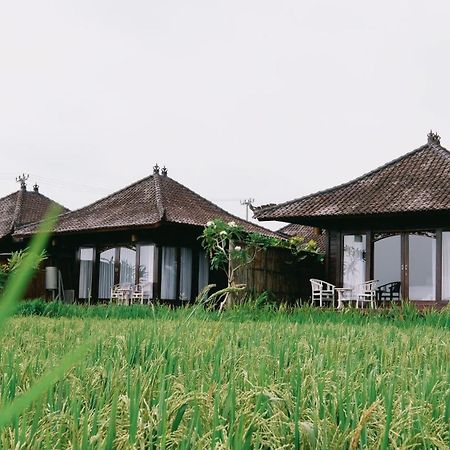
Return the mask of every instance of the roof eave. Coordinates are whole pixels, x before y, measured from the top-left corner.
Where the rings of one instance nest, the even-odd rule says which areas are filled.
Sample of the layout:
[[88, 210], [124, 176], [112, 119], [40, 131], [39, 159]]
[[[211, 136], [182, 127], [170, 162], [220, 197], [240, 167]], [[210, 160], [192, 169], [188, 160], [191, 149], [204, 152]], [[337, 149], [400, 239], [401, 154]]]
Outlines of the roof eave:
[[313, 215], [277, 216], [269, 216], [258, 218], [261, 221], [275, 221], [305, 225], [323, 227], [324, 224], [335, 222], [341, 222], [355, 220], [388, 219], [396, 217], [403, 217], [422, 216], [430, 214], [441, 215], [450, 214], [450, 209], [424, 209], [422, 210], [409, 210], [386, 212], [377, 212], [362, 214], [344, 214], [322, 215]]

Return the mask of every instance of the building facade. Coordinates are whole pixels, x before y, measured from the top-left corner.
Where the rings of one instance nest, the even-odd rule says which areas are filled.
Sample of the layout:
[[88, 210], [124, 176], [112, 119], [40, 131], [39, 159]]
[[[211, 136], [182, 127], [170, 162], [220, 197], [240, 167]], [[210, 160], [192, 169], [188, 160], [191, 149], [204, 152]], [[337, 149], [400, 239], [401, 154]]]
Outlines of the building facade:
[[427, 143], [419, 148], [364, 175], [347, 183], [294, 200], [257, 209], [254, 215], [260, 220], [277, 220], [326, 230], [326, 280], [338, 286], [353, 288], [368, 280], [378, 280], [378, 286], [393, 286], [399, 290], [400, 297], [420, 303], [442, 305], [450, 301], [450, 154], [440, 143], [440, 138], [437, 134], [430, 132]]
[[[65, 291], [70, 292], [74, 298], [83, 302], [98, 301], [103, 302], [110, 299], [111, 288], [116, 285], [143, 285], [145, 299], [156, 299], [175, 304], [194, 299], [207, 284], [215, 284], [218, 288], [225, 287], [226, 279], [222, 273], [210, 270], [209, 262], [199, 239], [207, 222], [214, 219], [220, 219], [242, 225], [246, 231], [278, 236], [273, 232], [234, 216], [169, 177], [166, 169], [155, 166], [152, 175], [83, 208], [62, 214], [52, 236], [47, 264], [58, 268]], [[38, 228], [38, 223], [16, 229], [14, 236], [16, 244], [29, 240]]]

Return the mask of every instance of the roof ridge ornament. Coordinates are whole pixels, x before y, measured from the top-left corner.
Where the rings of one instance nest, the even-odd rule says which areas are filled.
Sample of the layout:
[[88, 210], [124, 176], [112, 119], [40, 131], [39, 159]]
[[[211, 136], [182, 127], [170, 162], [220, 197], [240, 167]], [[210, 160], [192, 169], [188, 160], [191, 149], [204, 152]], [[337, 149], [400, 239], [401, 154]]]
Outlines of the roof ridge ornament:
[[167, 168], [165, 167], [167, 166], [164, 166], [161, 171], [161, 173], [163, 176], [167, 176], [168, 172]]
[[39, 193], [39, 185], [37, 183], [36, 181], [33, 187], [33, 191], [37, 193]]
[[431, 129], [427, 136], [429, 145], [434, 144], [440, 145], [440, 136], [436, 133], [434, 133]]
[[154, 167], [153, 168], [153, 174], [159, 174], [160, 172], [160, 168], [158, 164], [156, 163]]
[[[156, 205], [159, 216], [159, 220], [161, 221], [165, 219], [165, 210], [161, 189], [161, 181], [160, 177], [153, 177], [153, 181], [155, 189]], [[159, 169], [157, 173], [159, 174]]]
[[16, 182], [20, 183], [20, 187], [22, 191], [26, 191], [26, 182], [29, 178], [29, 175], [24, 173], [23, 174], [16, 177]]

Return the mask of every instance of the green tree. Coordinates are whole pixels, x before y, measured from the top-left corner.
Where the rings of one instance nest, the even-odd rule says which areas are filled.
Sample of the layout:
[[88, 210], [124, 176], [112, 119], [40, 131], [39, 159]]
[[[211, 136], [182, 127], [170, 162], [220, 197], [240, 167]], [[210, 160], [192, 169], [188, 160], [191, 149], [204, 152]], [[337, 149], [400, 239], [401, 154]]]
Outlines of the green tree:
[[[7, 260], [6, 264], [0, 265], [0, 292], [2, 292], [10, 275], [16, 271], [23, 263], [29, 254], [29, 248], [17, 251], [12, 253], [10, 258]], [[45, 250], [43, 250], [39, 255], [39, 257], [34, 260], [33, 270], [36, 270], [40, 265], [47, 257]]]
[[297, 237], [285, 239], [254, 232], [249, 233], [241, 226], [233, 222], [226, 222], [220, 219], [216, 219], [207, 223], [200, 238], [203, 248], [207, 251], [212, 269], [225, 271], [227, 279], [227, 288], [219, 293], [223, 299], [219, 309], [233, 304], [239, 292], [245, 289], [245, 285], [236, 283], [236, 275], [239, 270], [253, 262], [258, 253], [272, 247], [285, 248], [289, 250], [299, 259], [303, 259], [308, 255], [313, 254], [323, 261], [323, 256], [320, 252], [315, 241], [305, 242], [305, 238]]

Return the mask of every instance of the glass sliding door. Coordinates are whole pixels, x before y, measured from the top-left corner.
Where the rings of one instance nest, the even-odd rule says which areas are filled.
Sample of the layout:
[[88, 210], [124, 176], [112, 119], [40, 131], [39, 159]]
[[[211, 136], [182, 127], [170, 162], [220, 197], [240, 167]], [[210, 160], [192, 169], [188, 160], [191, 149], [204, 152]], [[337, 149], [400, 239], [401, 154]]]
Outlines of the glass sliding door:
[[178, 268], [177, 259], [177, 247], [161, 247], [161, 300], [175, 300], [177, 295], [177, 272]]
[[130, 284], [134, 285], [136, 281], [136, 251], [134, 248], [122, 247], [120, 249], [120, 271], [119, 282], [121, 285], [125, 285]]
[[450, 301], [450, 231], [443, 231], [442, 234], [442, 300], [446, 301]]
[[418, 232], [409, 234], [409, 262], [408, 266], [409, 290], [409, 300], [435, 300], [436, 296], [436, 234], [433, 232]]
[[347, 288], [351, 288], [357, 291], [362, 283], [366, 282], [366, 236], [362, 234], [356, 234], [354, 235], [344, 235], [343, 268], [343, 286]]
[[374, 234], [373, 274], [373, 278], [378, 281], [377, 285], [384, 292], [383, 299], [394, 300], [401, 300], [402, 285], [402, 246], [401, 241], [402, 239], [400, 234], [386, 234]]
[[155, 245], [141, 245], [139, 255], [139, 283], [143, 285], [144, 298], [149, 299], [154, 299], [155, 267]]
[[93, 269], [95, 258], [95, 248], [80, 248], [79, 251], [80, 271], [79, 276], [79, 282], [78, 299], [85, 299], [90, 298], [92, 291], [92, 283]]
[[106, 299], [110, 298], [111, 290], [114, 284], [114, 277], [115, 255], [115, 249], [114, 248], [103, 251], [100, 255], [99, 276], [99, 299]]
[[183, 247], [180, 250], [180, 285], [179, 296], [180, 300], [191, 300], [192, 282], [192, 249]]

